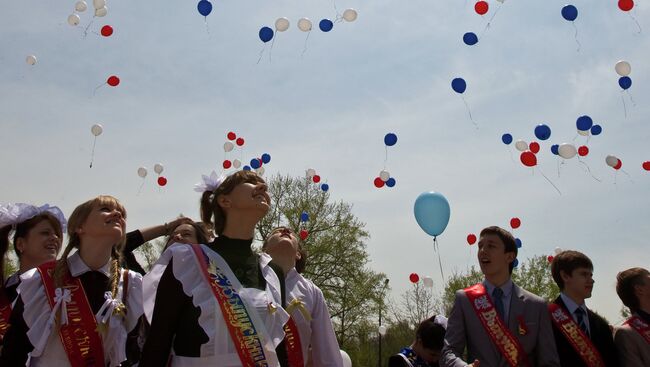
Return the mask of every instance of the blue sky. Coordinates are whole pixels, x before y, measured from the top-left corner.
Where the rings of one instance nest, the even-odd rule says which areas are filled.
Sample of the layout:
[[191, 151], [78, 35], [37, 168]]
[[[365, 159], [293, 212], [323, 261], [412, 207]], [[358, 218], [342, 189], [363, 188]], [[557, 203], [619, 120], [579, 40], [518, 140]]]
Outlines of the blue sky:
[[[616, 271], [633, 266], [648, 266], [650, 174], [641, 170], [641, 162], [650, 160], [648, 116], [649, 7], [641, 1], [630, 14], [619, 11], [615, 2], [574, 1], [580, 13], [575, 23], [581, 48], [577, 52], [573, 26], [559, 15], [564, 1], [490, 3], [491, 9], [485, 19], [474, 13], [472, 1], [377, 1], [336, 0], [337, 9], [356, 8], [360, 16], [355, 23], [336, 23], [331, 33], [321, 33], [315, 26], [321, 18], [336, 18], [333, 1], [216, 1], [206, 23], [196, 10], [196, 2], [108, 1], [108, 16], [95, 19], [84, 39], [82, 30], [92, 20], [89, 11], [81, 14], [81, 25], [73, 28], [66, 23], [75, 1], [53, 2], [25, 0], [0, 5], [0, 153], [4, 182], [0, 202], [53, 203], [68, 213], [79, 203], [98, 194], [111, 194], [123, 200], [129, 212], [130, 229], [165, 222], [180, 212], [197, 217], [199, 197], [192, 189], [202, 174], [221, 166], [226, 131], [234, 131], [246, 139], [244, 159], [268, 151], [273, 159], [266, 172], [299, 175], [312, 166], [331, 186], [332, 199], [350, 202], [372, 236], [368, 243], [373, 268], [389, 275], [395, 297], [408, 288], [408, 273], [431, 275], [439, 288], [441, 278], [430, 238], [418, 228], [412, 213], [413, 201], [422, 191], [440, 191], [450, 200], [452, 215], [448, 228], [439, 238], [445, 274], [476, 264], [474, 248], [471, 255], [464, 237], [490, 224], [507, 226], [510, 218], [517, 215], [524, 222], [515, 234], [523, 240], [520, 258], [553, 252], [555, 247], [584, 251], [594, 260], [596, 287], [588, 306], [617, 322], [620, 303], [614, 292]], [[603, 127], [603, 133], [589, 140], [590, 155], [583, 159], [600, 182], [593, 179], [575, 158], [563, 164], [558, 178], [557, 158], [549, 153], [551, 143], [574, 142], [576, 117], [587, 114]], [[517, 150], [500, 142], [505, 131], [517, 139], [532, 140], [534, 127], [541, 122], [551, 126], [552, 137], [542, 144], [535, 172], [520, 165]], [[400, 140], [389, 151], [387, 168], [398, 182], [394, 189], [374, 189], [372, 182], [384, 164], [383, 135], [394, 131]], [[277, 35], [269, 61], [269, 44], [257, 65], [262, 43], [257, 37], [260, 26], [271, 26], [279, 16], [291, 19], [290, 30]], [[634, 107], [626, 94], [626, 118], [613, 64], [624, 58], [632, 65]], [[464, 95], [479, 129], [473, 127], [461, 97], [451, 90], [450, 81], [462, 76], [469, 85]], [[94, 168], [88, 169], [94, 123], [103, 123], [104, 133], [97, 140]], [[159, 191], [152, 168], [155, 162], [164, 163], [168, 186]], [[306, 35], [295, 27], [300, 17], [308, 17], [315, 23], [302, 56]], [[620, 157], [629, 177], [604, 165], [608, 153]], [[480, 35], [480, 42], [471, 48], [462, 43], [462, 35], [470, 30]], [[119, 87], [94, 89], [114, 73], [122, 79]], [[140, 194], [137, 167], [146, 165], [150, 173]], [[111, 38], [94, 34], [106, 23], [116, 30]], [[27, 55], [36, 55], [38, 63], [31, 67], [24, 62]], [[560, 196], [541, 175], [541, 171], [560, 188]], [[486, 33], [486, 20], [501, 6]], [[643, 30], [640, 34], [631, 16], [638, 20]]]

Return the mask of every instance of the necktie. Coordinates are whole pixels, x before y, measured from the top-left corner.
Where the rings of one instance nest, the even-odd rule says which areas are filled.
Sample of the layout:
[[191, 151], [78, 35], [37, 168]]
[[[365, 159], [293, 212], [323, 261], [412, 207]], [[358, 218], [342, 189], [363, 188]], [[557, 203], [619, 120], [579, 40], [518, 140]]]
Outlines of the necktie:
[[494, 289], [492, 293], [492, 297], [494, 301], [497, 312], [502, 320], [503, 322], [504, 318], [504, 307], [502, 298], [503, 296], [503, 291], [499, 288], [498, 287]]
[[577, 318], [577, 321], [580, 328], [589, 338], [590, 335], [585, 320], [585, 310], [580, 307], [578, 307], [574, 312]]

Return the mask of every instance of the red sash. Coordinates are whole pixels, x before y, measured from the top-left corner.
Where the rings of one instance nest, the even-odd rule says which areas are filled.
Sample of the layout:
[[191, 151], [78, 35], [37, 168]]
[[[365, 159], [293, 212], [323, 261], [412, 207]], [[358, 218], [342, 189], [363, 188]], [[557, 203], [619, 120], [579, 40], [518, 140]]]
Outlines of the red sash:
[[650, 325], [637, 316], [632, 316], [624, 323], [629, 326], [638, 332], [645, 340], [650, 345]]
[[208, 265], [209, 259], [199, 245], [191, 245], [198, 261], [199, 267], [203, 275], [219, 304], [221, 311], [237, 352], [244, 367], [259, 367], [268, 365], [261, 340], [247, 310], [241, 298], [225, 275], [219, 268], [211, 266], [212, 275], [208, 270]]
[[494, 306], [483, 285], [479, 283], [464, 290], [473, 308], [487, 333], [492, 341], [497, 347], [503, 356], [512, 367], [522, 366], [529, 366], [527, 355], [518, 340], [514, 337], [498, 315]]
[[[66, 305], [68, 324], [60, 325], [59, 334], [61, 341], [72, 367], [105, 366], [102, 339], [98, 332], [96, 319], [79, 278], [73, 277], [68, 273], [66, 276], [63, 288], [69, 290], [71, 294], [71, 301]], [[37, 267], [44, 285], [46, 296], [52, 309], [55, 304], [55, 290], [53, 277], [55, 262], [50, 262]]]
[[289, 362], [289, 367], [305, 367], [302, 351], [301, 343], [299, 334], [298, 329], [294, 320], [291, 316], [288, 321], [284, 326], [286, 348], [288, 356]]
[[9, 322], [12, 309], [11, 308], [11, 303], [5, 292], [4, 288], [0, 288], [0, 345], [1, 345], [5, 334], [10, 326]]
[[587, 335], [580, 329], [578, 325], [568, 313], [559, 305], [551, 302], [548, 307], [552, 321], [555, 325], [562, 333], [569, 342], [573, 348], [579, 355], [586, 365], [593, 367], [604, 367], [605, 364], [601, 356]]

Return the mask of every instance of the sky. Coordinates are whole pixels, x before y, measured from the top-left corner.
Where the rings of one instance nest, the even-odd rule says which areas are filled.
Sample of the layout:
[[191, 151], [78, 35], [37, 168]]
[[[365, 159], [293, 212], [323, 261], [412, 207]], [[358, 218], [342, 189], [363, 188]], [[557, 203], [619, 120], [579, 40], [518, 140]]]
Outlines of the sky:
[[[0, 168], [4, 174], [0, 201], [59, 205], [67, 215], [80, 203], [99, 194], [113, 194], [127, 206], [129, 230], [162, 223], [182, 213], [198, 219], [199, 194], [192, 190], [202, 175], [221, 168], [227, 131], [246, 138], [242, 152], [229, 155], [246, 161], [265, 152], [271, 155], [265, 177], [279, 173], [300, 176], [311, 167], [330, 185], [331, 198], [353, 204], [353, 213], [366, 224], [371, 267], [388, 275], [394, 300], [409, 287], [408, 274], [431, 275], [438, 291], [442, 282], [432, 239], [417, 226], [412, 207], [420, 192], [440, 191], [452, 206], [449, 226], [438, 238], [445, 275], [477, 265], [475, 248], [467, 245], [466, 236], [492, 224], [508, 228], [512, 216], [523, 222], [514, 234], [523, 241], [519, 258], [553, 254], [556, 247], [583, 251], [594, 261], [595, 295], [586, 304], [615, 323], [621, 321], [619, 300], [614, 290], [616, 272], [634, 266], [648, 267], [650, 176], [640, 165], [650, 159], [649, 94], [650, 27], [648, 3], [639, 1], [629, 14], [619, 10], [615, 2], [574, 1], [580, 13], [572, 25], [559, 14], [565, 2], [490, 1], [490, 11], [483, 17], [474, 12], [474, 1], [375, 0], [213, 1], [213, 12], [205, 18], [197, 13], [196, 2], [108, 1], [108, 16], [92, 19], [92, 1], [77, 27], [66, 24], [76, 1], [21, 0], [0, 4]], [[542, 142], [536, 169], [522, 166], [518, 150], [501, 142], [504, 132], [526, 141], [536, 140], [533, 131], [540, 122], [552, 127], [551, 139]], [[589, 145], [590, 155], [562, 162], [550, 152], [550, 145], [564, 142]], [[290, 28], [265, 45], [258, 38], [259, 28], [272, 25], [279, 16], [290, 19]], [[586, 114], [603, 127], [603, 134], [589, 138], [576, 135], [576, 118]], [[356, 22], [337, 22], [328, 34], [317, 29], [320, 18], [333, 19], [349, 7], [359, 11]], [[613, 66], [621, 59], [631, 63], [633, 86], [623, 94]], [[385, 167], [398, 182], [394, 188], [375, 189], [373, 181]], [[101, 122], [105, 132], [97, 138], [93, 168], [89, 168], [93, 138], [89, 127]], [[162, 162], [168, 185], [159, 189], [152, 166]], [[613, 170], [604, 163], [610, 153], [622, 159], [624, 172]], [[461, 97], [449, 85], [458, 76], [467, 81], [467, 89]], [[302, 16], [313, 20], [314, 28], [308, 35], [295, 26]], [[398, 135], [398, 143], [386, 150], [382, 137], [390, 131]], [[478, 33], [479, 43], [470, 47], [462, 42], [464, 32]], [[108, 23], [115, 30], [111, 38], [100, 37], [99, 30]], [[118, 87], [101, 86], [111, 74], [122, 80]], [[149, 167], [144, 181], [136, 174], [139, 166]], [[35, 66], [25, 64], [27, 55], [38, 57]]]

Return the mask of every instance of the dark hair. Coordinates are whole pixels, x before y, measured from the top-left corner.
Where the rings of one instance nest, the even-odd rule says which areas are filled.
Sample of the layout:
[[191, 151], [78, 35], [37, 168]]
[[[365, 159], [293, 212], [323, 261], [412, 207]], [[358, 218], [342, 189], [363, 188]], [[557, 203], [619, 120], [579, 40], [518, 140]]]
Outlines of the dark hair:
[[[13, 238], [14, 250], [20, 262], [21, 255], [15, 245], [17, 239], [22, 238], [26, 238], [30, 230], [43, 221], [49, 221], [58, 237], [62, 239], [62, 229], [61, 224], [55, 216], [47, 212], [43, 212], [35, 216], [16, 225]], [[0, 279], [2, 282], [0, 288], [4, 288], [4, 256], [5, 256], [9, 246], [9, 235], [12, 229], [11, 224], [0, 229]]]
[[446, 331], [443, 326], [434, 322], [436, 316], [432, 316], [419, 324], [416, 331], [416, 338], [421, 341], [423, 347], [430, 350], [439, 351], [443, 348], [445, 335]]
[[288, 230], [295, 235], [297, 239], [298, 251], [302, 257], [296, 261], [295, 268], [298, 273], [301, 274], [305, 271], [307, 263], [308, 252], [303, 246], [303, 241], [297, 235], [295, 231], [288, 227], [281, 226], [273, 229], [268, 236], [264, 239], [262, 247], [263, 251], [266, 247], [268, 242], [268, 238], [275, 232], [278, 230], [284, 229]]
[[202, 221], [212, 228], [218, 236], [222, 234], [226, 224], [226, 214], [218, 203], [218, 197], [221, 195], [226, 195], [232, 192], [235, 187], [243, 183], [250, 183], [255, 184], [264, 183], [263, 179], [253, 171], [248, 171], [242, 170], [234, 173], [229, 176], [213, 191], [205, 191], [201, 197], [200, 206], [200, 212]]
[[590, 259], [584, 254], [578, 251], [568, 250], [569, 251], [564, 251], [556, 255], [553, 259], [551, 266], [551, 270], [553, 278], [560, 290], [564, 290], [564, 282], [561, 276], [562, 271], [567, 275], [571, 276], [574, 270], [580, 268], [585, 268], [593, 270], [593, 265]]
[[[197, 240], [199, 244], [206, 244], [210, 242], [210, 231], [205, 223], [192, 221], [188, 223], [182, 223], [175, 227], [170, 230], [172, 232], [181, 225], [186, 224], [190, 225], [194, 228], [196, 235]], [[165, 250], [169, 244], [169, 240], [172, 238], [172, 234], [170, 233], [167, 238]]]
[[633, 312], [637, 312], [640, 306], [639, 301], [635, 293], [635, 287], [641, 285], [645, 285], [645, 281], [644, 278], [650, 274], [649, 270], [639, 267], [634, 267], [618, 273], [617, 278], [616, 291], [623, 304], [629, 308]]
[[[486, 235], [494, 235], [498, 236], [504, 245], [504, 253], [510, 252], [514, 252], [516, 260], [518, 252], [515, 239], [513, 235], [508, 231], [500, 227], [496, 226], [490, 226], [483, 229], [480, 233], [479, 237], [482, 237]], [[514, 261], [509, 264], [509, 272], [512, 273], [514, 266]]]

